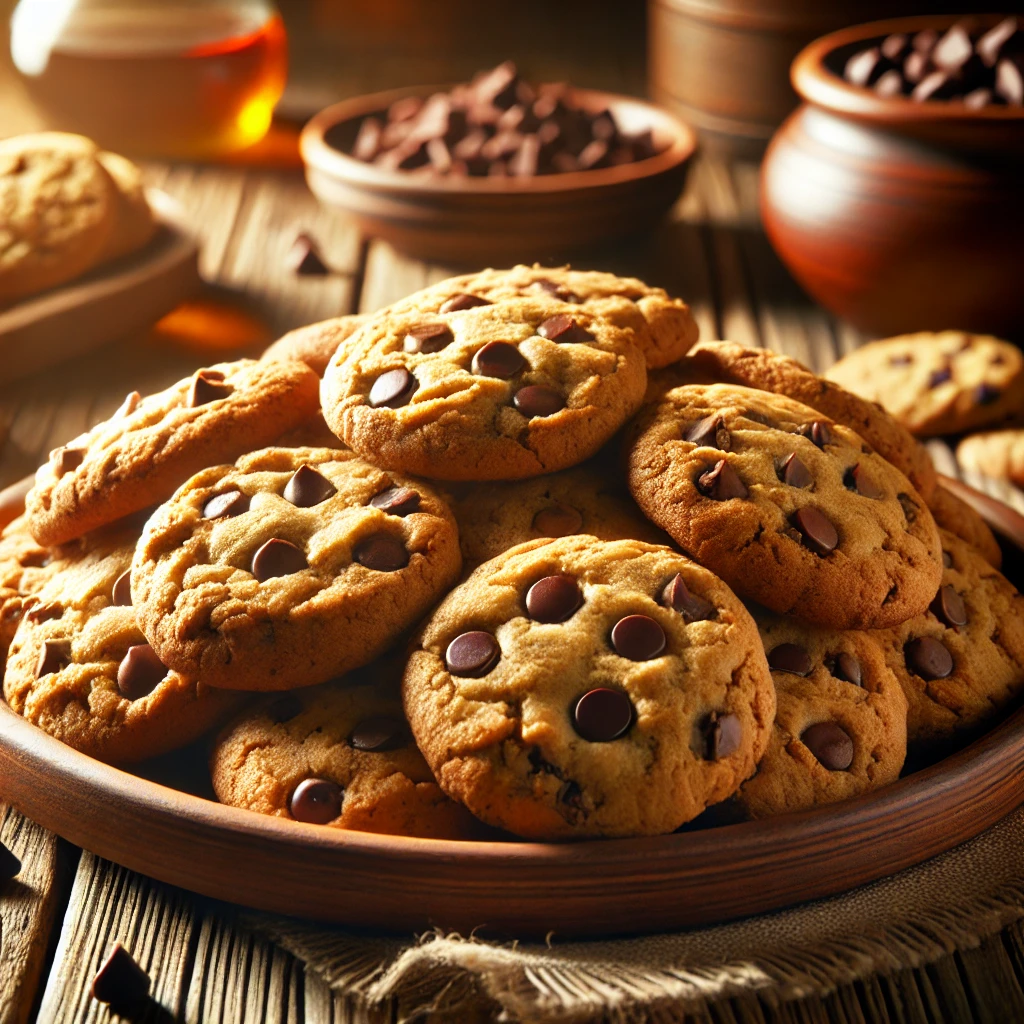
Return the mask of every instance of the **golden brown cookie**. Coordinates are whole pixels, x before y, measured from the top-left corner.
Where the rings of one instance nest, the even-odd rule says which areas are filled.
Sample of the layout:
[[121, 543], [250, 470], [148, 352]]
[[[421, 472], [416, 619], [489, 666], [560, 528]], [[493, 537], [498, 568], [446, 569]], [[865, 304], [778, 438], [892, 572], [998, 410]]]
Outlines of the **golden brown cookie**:
[[991, 565], [998, 569], [1002, 563], [1002, 551], [994, 534], [980, 514], [940, 483], [927, 503], [937, 526], [954, 534], [973, 546]]
[[261, 361], [297, 360], [306, 364], [322, 378], [327, 366], [339, 347], [344, 342], [370, 319], [368, 315], [354, 314], [342, 316], [296, 329], [287, 333], [268, 347], [260, 357]]
[[146, 246], [156, 233], [157, 224], [146, 198], [143, 178], [140, 169], [131, 161], [119, 154], [104, 151], [97, 154], [97, 158], [116, 186], [115, 219], [112, 230], [100, 257], [100, 262], [117, 259], [137, 252]]
[[957, 460], [963, 469], [991, 477], [1008, 480], [1020, 487], [1024, 487], [1024, 428], [1009, 428], [970, 435], [961, 441], [956, 450]]

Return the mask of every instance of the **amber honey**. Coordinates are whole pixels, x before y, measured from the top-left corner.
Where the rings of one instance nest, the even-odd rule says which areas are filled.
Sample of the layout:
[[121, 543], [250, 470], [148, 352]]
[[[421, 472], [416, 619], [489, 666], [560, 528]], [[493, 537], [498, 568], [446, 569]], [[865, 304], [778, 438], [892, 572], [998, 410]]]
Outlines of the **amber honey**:
[[50, 43], [41, 32], [23, 32], [19, 41], [17, 24], [12, 22], [12, 54], [33, 99], [51, 127], [84, 133], [109, 148], [130, 154], [187, 157], [211, 156], [241, 149], [258, 141], [268, 130], [274, 106], [283, 92], [287, 66], [286, 35], [280, 16], [272, 11], [225, 5], [131, 4], [75, 8]]

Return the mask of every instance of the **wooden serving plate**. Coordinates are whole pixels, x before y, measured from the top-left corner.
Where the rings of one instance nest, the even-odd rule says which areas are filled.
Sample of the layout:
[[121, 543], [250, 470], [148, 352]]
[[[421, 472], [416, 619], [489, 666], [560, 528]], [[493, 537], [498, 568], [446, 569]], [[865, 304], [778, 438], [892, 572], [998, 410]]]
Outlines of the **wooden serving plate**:
[[[85, 849], [168, 883], [260, 909], [374, 929], [410, 931], [435, 925], [465, 933], [481, 926], [492, 934], [526, 936], [585, 936], [654, 932], [724, 921], [838, 893], [907, 868], [977, 835], [1024, 801], [1024, 708], [963, 750], [888, 787], [853, 800], [771, 819], [656, 837], [557, 844], [517, 842], [453, 842], [349, 832], [284, 820], [222, 805], [138, 777], [93, 760], [39, 731], [0, 702], [0, 794], [26, 815]], [[1017, 549], [1024, 550], [1024, 518], [974, 490], [970, 499]]]
[[105, 265], [72, 282], [0, 310], [0, 384], [12, 381], [111, 341], [145, 329], [200, 287], [197, 244], [185, 227], [178, 202], [161, 190], [147, 189], [147, 199], [159, 224], [157, 234], [141, 251]]

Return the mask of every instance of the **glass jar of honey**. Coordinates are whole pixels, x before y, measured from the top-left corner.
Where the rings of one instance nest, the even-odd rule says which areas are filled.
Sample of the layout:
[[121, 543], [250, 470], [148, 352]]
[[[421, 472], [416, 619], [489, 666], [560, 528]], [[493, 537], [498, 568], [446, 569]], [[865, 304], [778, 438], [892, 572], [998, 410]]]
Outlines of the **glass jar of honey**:
[[286, 32], [276, 7], [265, 0], [20, 0], [11, 17], [11, 55], [35, 105], [50, 128], [83, 133], [110, 149], [135, 155], [192, 158], [213, 157], [250, 146], [264, 136], [285, 83], [287, 64]]

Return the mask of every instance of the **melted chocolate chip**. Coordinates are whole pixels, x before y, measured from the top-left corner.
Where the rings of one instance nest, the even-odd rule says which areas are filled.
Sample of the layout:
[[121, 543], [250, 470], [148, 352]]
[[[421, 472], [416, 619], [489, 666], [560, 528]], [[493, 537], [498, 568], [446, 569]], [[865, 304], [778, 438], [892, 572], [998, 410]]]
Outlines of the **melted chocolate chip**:
[[110, 419], [117, 419], [126, 417], [134, 412], [141, 400], [141, 394], [137, 391], [131, 391], [125, 398]]
[[951, 584], [942, 585], [930, 605], [931, 611], [946, 625], [952, 627], [964, 626], [967, 622], [967, 614], [963, 600]]
[[640, 614], [634, 614], [621, 618], [611, 630], [611, 640], [614, 650], [621, 656], [634, 661], [646, 661], [657, 657], [663, 653], [667, 642], [665, 632], [659, 623], [648, 616]]
[[633, 708], [630, 699], [623, 691], [606, 688], [595, 688], [582, 695], [575, 704], [572, 715], [573, 724], [576, 731], [581, 737], [590, 742], [609, 742], [621, 737], [629, 730], [633, 720]]
[[809, 726], [802, 734], [800, 739], [822, 765], [830, 771], [840, 771], [848, 769], [852, 763], [854, 754], [854, 744], [848, 733], [835, 722], [822, 722]]
[[951, 653], [940, 641], [930, 637], [921, 637], [909, 641], [903, 649], [908, 669], [925, 680], [946, 678], [953, 672], [954, 662]]
[[530, 286], [534, 291], [542, 291], [557, 298], [561, 301], [573, 304], [579, 304], [581, 300], [579, 296], [565, 287], [558, 284], [548, 279], [539, 279]]
[[728, 500], [733, 498], [746, 499], [750, 493], [736, 472], [726, 460], [722, 459], [717, 462], [713, 468], [702, 473], [698, 479], [697, 484], [698, 490], [707, 497], [720, 501]]
[[948, 367], [944, 367], [931, 372], [928, 383], [929, 388], [933, 389], [952, 379], [952, 370]]
[[67, 640], [44, 640], [37, 663], [35, 675], [37, 679], [49, 674], [59, 671], [71, 663], [71, 643]]
[[368, 398], [369, 405], [374, 408], [384, 407], [394, 409], [399, 408], [407, 404], [418, 386], [416, 378], [405, 368], [397, 368], [385, 372], [376, 379], [370, 390]]
[[192, 408], [204, 405], [210, 402], [228, 397], [233, 391], [233, 387], [225, 382], [223, 375], [220, 371], [201, 370], [193, 378], [186, 399], [187, 406]]
[[118, 941], [113, 947], [92, 981], [91, 994], [94, 999], [120, 1010], [131, 1010], [144, 1004], [148, 996], [150, 985], [150, 977]]
[[117, 686], [121, 695], [131, 702], [146, 696], [166, 677], [168, 671], [148, 642], [130, 647], [118, 666], [117, 677]]
[[944, 568], [949, 568], [953, 567], [953, 559], [951, 553], [943, 549], [942, 556], [942, 560]]
[[408, 735], [407, 725], [401, 719], [391, 716], [371, 716], [359, 722], [355, 727], [349, 737], [349, 744], [356, 749], [369, 752], [380, 752], [395, 749], [404, 745]]
[[583, 515], [576, 509], [561, 502], [537, 511], [532, 522], [533, 530], [542, 536], [555, 537], [560, 537], [573, 535], [579, 532], [583, 525]]
[[358, 543], [352, 552], [354, 560], [369, 569], [384, 572], [397, 571], [407, 566], [409, 561], [409, 554], [402, 540], [391, 533], [382, 532], [371, 535]]
[[829, 424], [823, 421], [814, 421], [811, 423], [802, 425], [797, 429], [797, 433], [809, 438], [816, 446], [822, 449], [827, 445], [833, 443], [833, 436]]
[[62, 476], [80, 466], [84, 459], [86, 453], [84, 449], [65, 447], [59, 447], [50, 452], [50, 461], [58, 476]]
[[975, 388], [973, 396], [976, 404], [983, 406], [989, 405], [995, 403], [1000, 397], [1002, 392], [997, 388], [987, 383], [981, 383]]
[[742, 736], [742, 728], [739, 718], [735, 714], [714, 712], [709, 715], [704, 727], [705, 759], [715, 761], [728, 757], [740, 747]]
[[448, 298], [441, 306], [439, 312], [443, 314], [460, 311], [472, 308], [490, 305], [490, 301], [479, 296], [467, 293], [459, 293]]
[[838, 534], [833, 524], [819, 511], [811, 507], [807, 507], [798, 510], [793, 517], [794, 525], [801, 535], [802, 543], [816, 554], [824, 557], [837, 547], [839, 540]]
[[767, 656], [768, 664], [772, 669], [805, 677], [809, 675], [813, 669], [812, 660], [804, 648], [792, 643], [785, 643], [775, 646]]
[[785, 484], [798, 488], [804, 488], [810, 486], [813, 482], [813, 478], [805, 465], [796, 454], [792, 453], [784, 459], [779, 468], [779, 477]]
[[409, 515], [419, 510], [421, 501], [421, 497], [419, 493], [407, 487], [393, 486], [371, 498], [370, 505], [389, 514], [401, 517]]
[[255, 553], [251, 565], [251, 570], [254, 577], [261, 582], [271, 579], [296, 573], [308, 568], [308, 562], [304, 553], [295, 545], [283, 539], [274, 538], [265, 542]]
[[404, 350], [409, 353], [434, 353], [442, 350], [454, 341], [454, 336], [448, 325], [441, 323], [419, 325], [410, 329], [405, 336], [403, 344]]
[[292, 475], [285, 486], [283, 493], [284, 498], [296, 507], [309, 508], [321, 503], [336, 493], [337, 489], [326, 477], [308, 465], [304, 464]]
[[472, 370], [474, 374], [506, 380], [521, 372], [527, 365], [527, 361], [515, 346], [505, 342], [495, 341], [486, 344], [475, 353], [472, 362]]
[[116, 606], [132, 606], [131, 583], [131, 570], [127, 570], [119, 576], [113, 585], [111, 595], [112, 604]]
[[689, 591], [681, 574], [677, 573], [665, 586], [660, 595], [660, 603], [664, 606], [680, 613], [686, 622], [691, 622], [707, 620], [713, 618], [717, 611], [713, 604]]
[[493, 635], [484, 631], [469, 631], [458, 636], [449, 644], [445, 654], [446, 667], [454, 675], [476, 678], [488, 674], [498, 662], [501, 652], [497, 641]]
[[205, 503], [202, 513], [204, 519], [214, 519], [227, 516], [233, 517], [249, 510], [250, 498], [238, 490], [231, 490], [210, 499]]
[[688, 427], [683, 434], [683, 439], [696, 445], [710, 447], [725, 451], [729, 450], [731, 437], [724, 425], [722, 417], [718, 415], [712, 415], [703, 418]]
[[38, 624], [60, 618], [63, 614], [64, 610], [63, 605], [58, 602], [50, 602], [45, 604], [36, 604], [28, 610], [25, 616], [28, 621]]
[[594, 335], [583, 327], [572, 317], [566, 314], [558, 314], [542, 322], [537, 329], [537, 334], [544, 338], [559, 343], [582, 343], [594, 340]]
[[583, 595], [575, 578], [569, 575], [552, 575], [539, 580], [529, 588], [525, 601], [527, 611], [531, 618], [541, 623], [558, 623], [567, 620], [583, 604]]
[[883, 496], [882, 490], [858, 463], [847, 469], [844, 475], [844, 487], [868, 498], [877, 500]]
[[513, 402], [517, 410], [525, 416], [530, 418], [550, 416], [564, 408], [565, 402], [563, 396], [552, 388], [541, 385], [528, 385], [517, 392], [513, 398]]
[[905, 516], [908, 526], [914, 523], [918, 515], [918, 507], [915, 501], [906, 493], [899, 493], [897, 497]]
[[327, 824], [340, 815], [343, 795], [341, 788], [332, 781], [319, 778], [309, 778], [300, 783], [294, 791], [289, 803], [289, 809], [294, 819], [303, 822], [317, 824]]
[[858, 659], [853, 655], [847, 652], [841, 652], [832, 659], [831, 673], [834, 677], [858, 686], [862, 686], [862, 668]]

